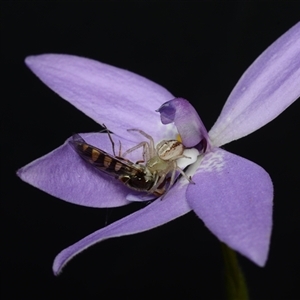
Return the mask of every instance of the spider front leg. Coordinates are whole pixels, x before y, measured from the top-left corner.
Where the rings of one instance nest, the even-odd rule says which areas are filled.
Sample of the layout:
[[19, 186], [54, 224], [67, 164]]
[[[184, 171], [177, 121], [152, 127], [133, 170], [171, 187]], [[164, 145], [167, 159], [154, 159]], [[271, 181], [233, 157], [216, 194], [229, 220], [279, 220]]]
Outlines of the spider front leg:
[[156, 150], [154, 145], [154, 141], [152, 137], [143, 131], [138, 129], [127, 129], [128, 132], [136, 131], [143, 135], [145, 137], [149, 140], [149, 143], [147, 143], [149, 147], [148, 149], [149, 151], [149, 155], [147, 160], [148, 160], [156, 155]]
[[127, 150], [123, 153], [123, 157], [125, 157], [127, 154], [132, 152], [140, 148], [143, 148], [143, 160], [138, 161], [137, 163], [148, 161], [150, 159], [149, 156], [149, 143], [145, 142], [142, 142], [137, 145]]

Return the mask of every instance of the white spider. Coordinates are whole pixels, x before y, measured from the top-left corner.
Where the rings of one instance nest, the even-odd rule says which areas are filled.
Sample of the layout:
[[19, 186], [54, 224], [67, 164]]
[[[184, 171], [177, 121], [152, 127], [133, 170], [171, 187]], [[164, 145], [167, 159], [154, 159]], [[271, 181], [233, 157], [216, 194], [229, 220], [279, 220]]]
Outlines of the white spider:
[[[161, 190], [162, 194], [166, 194], [171, 187], [174, 183], [176, 178], [176, 171], [180, 172], [190, 183], [195, 183], [184, 172], [177, 164], [177, 160], [181, 158], [191, 158], [184, 155], [183, 153], [185, 149], [184, 145], [180, 141], [176, 140], [164, 140], [158, 143], [156, 147], [155, 146], [153, 138], [149, 135], [143, 131], [138, 129], [128, 129], [128, 131], [134, 131], [138, 132], [149, 140], [150, 142], [144, 141], [129, 149], [122, 154], [122, 157], [124, 157], [128, 154], [140, 148], [143, 148], [143, 160], [136, 162], [139, 163], [144, 163], [146, 168], [145, 171], [149, 176], [153, 176], [154, 180], [154, 183], [150, 190], [148, 190], [148, 193], [153, 193]], [[169, 185], [167, 189], [165, 189], [166, 183], [170, 179]], [[167, 177], [170, 174], [171, 172], [171, 176]]]

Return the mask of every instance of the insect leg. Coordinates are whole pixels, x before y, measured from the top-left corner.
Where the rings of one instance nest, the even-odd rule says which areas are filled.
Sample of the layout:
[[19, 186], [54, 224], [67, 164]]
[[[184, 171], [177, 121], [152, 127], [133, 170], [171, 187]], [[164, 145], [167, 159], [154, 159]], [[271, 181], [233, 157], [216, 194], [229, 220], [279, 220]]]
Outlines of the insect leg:
[[112, 146], [113, 155], [116, 157], [115, 149], [115, 145], [112, 138], [110, 133], [105, 124], [102, 124], [102, 128], [103, 126], [106, 131], [111, 142]]
[[121, 150], [121, 141], [119, 139], [119, 157], [122, 157]]

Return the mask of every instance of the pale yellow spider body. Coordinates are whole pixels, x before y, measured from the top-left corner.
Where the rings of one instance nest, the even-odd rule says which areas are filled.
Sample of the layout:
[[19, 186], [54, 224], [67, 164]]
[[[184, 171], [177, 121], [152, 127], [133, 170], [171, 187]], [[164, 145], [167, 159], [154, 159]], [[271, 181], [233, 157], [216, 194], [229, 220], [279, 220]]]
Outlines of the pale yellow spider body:
[[[140, 148], [143, 148], [143, 160], [136, 162], [139, 163], [144, 163], [145, 167], [145, 172], [148, 177], [152, 177], [154, 184], [148, 191], [150, 193], [160, 190], [165, 193], [171, 188], [175, 181], [176, 177], [176, 171], [180, 172], [190, 183], [194, 183], [192, 181], [177, 164], [177, 160], [184, 157], [189, 158], [183, 154], [185, 149], [184, 145], [180, 141], [176, 140], [164, 140], [158, 143], [156, 147], [155, 146], [153, 138], [149, 135], [143, 131], [138, 129], [128, 129], [128, 131], [137, 131], [150, 141], [144, 141], [131, 148], [124, 152], [122, 156], [124, 157], [128, 154]], [[166, 189], [167, 182], [170, 178], [169, 184]]]

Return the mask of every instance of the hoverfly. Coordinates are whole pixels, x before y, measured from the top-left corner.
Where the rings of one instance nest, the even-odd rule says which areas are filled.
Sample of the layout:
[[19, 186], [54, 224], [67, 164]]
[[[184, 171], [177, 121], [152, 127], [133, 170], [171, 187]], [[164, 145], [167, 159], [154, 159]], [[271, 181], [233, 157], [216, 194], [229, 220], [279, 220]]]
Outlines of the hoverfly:
[[[81, 158], [102, 172], [114, 177], [131, 189], [142, 192], [146, 192], [158, 196], [162, 196], [171, 188], [175, 181], [176, 171], [179, 171], [190, 183], [194, 183], [177, 165], [177, 160], [182, 157], [189, 158], [183, 154], [185, 147], [179, 140], [162, 140], [155, 148], [153, 138], [142, 130], [136, 129], [128, 129], [128, 131], [137, 131], [149, 140], [149, 142], [142, 142], [124, 152], [122, 156], [119, 150], [119, 156], [115, 156], [114, 143], [107, 128], [103, 125], [107, 132], [112, 145], [114, 156], [85, 142], [83, 138], [78, 134], [74, 134], [70, 143], [73, 148]], [[143, 160], [134, 163], [124, 158], [127, 154], [136, 150], [143, 147]], [[172, 175], [168, 177], [169, 173]]]
[[[94, 146], [89, 144], [78, 134], [74, 134], [69, 143], [78, 155], [85, 161], [100, 171], [112, 176], [131, 189], [138, 191], [151, 193], [158, 197], [164, 194], [164, 184], [163, 180], [159, 185], [156, 184], [157, 178], [143, 165], [139, 163], [134, 163], [120, 156], [114, 156]], [[114, 146], [113, 142], [109, 133], [108, 134], [113, 146]]]

